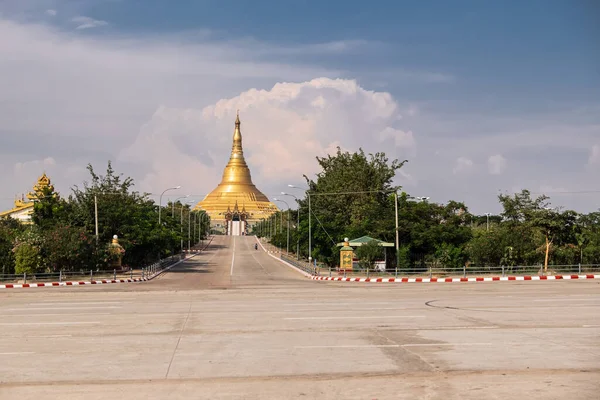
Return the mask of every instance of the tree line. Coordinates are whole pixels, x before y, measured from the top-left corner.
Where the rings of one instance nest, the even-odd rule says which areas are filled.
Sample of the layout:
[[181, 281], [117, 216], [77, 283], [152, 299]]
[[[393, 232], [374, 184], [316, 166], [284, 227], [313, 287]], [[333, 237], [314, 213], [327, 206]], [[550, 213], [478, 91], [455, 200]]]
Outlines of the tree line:
[[[10, 218], [0, 219], [0, 266], [2, 274], [87, 270], [107, 268], [112, 258], [118, 255], [111, 253], [108, 245], [115, 234], [119, 237], [119, 242], [125, 250], [122, 261], [125, 268], [137, 268], [156, 261], [160, 258], [176, 254], [203, 239], [210, 226], [209, 216], [202, 212], [192, 211], [189, 205], [183, 205], [179, 202], [165, 204], [161, 211], [161, 223], [159, 224], [159, 208], [147, 193], [135, 192], [133, 179], [116, 173], [109, 162], [105, 175], [98, 175], [90, 164], [87, 168], [91, 177], [90, 182], [84, 182], [82, 187], [74, 186], [68, 198], [63, 198], [51, 188], [46, 187], [35, 201], [31, 223], [26, 225]], [[99, 228], [96, 237], [96, 224]]]
[[[546, 195], [534, 196], [527, 190], [512, 195], [502, 194], [497, 197], [503, 211], [496, 215], [478, 215], [471, 213], [464, 202], [452, 201], [442, 204], [412, 197], [398, 186], [393, 185], [394, 177], [407, 161], [389, 160], [384, 153], [366, 154], [361, 150], [355, 153], [343, 152], [339, 148], [337, 154], [316, 158], [321, 170], [313, 180], [305, 176], [308, 191], [303, 195], [299, 192], [298, 210], [292, 210], [290, 218], [290, 251], [295, 253], [297, 242], [303, 259], [308, 259], [308, 227], [309, 195], [312, 215], [311, 257], [332, 267], [339, 266], [339, 243], [346, 237], [352, 239], [366, 235], [388, 242], [395, 243], [395, 203], [397, 198], [399, 250], [389, 249], [390, 268], [398, 266], [401, 270], [419, 272], [432, 265], [455, 269], [468, 265], [478, 268], [529, 266], [600, 264], [600, 210], [588, 214], [552, 207], [549, 199]], [[254, 233], [269, 237], [272, 243], [281, 248], [287, 248], [287, 210], [282, 210], [256, 226]], [[296, 229], [296, 219], [300, 211], [300, 224]], [[278, 227], [273, 234], [273, 223]]]

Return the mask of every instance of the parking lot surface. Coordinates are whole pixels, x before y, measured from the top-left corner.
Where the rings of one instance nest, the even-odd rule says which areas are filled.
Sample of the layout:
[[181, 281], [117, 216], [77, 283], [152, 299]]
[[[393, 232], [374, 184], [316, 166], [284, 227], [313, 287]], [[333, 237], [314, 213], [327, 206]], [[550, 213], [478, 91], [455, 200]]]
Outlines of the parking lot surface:
[[254, 250], [254, 237], [216, 237], [209, 249], [151, 282], [98, 286], [22, 289], [0, 291], [0, 399], [289, 399], [597, 399], [600, 387], [600, 281], [507, 282], [407, 285], [322, 282], [310, 280], [260, 250]]

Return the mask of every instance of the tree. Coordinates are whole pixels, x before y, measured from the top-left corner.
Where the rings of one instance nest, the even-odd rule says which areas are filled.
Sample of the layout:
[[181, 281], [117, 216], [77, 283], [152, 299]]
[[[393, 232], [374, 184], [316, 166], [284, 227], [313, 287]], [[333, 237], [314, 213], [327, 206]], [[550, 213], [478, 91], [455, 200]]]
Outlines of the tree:
[[15, 273], [18, 274], [24, 274], [22, 273], [32, 274], [43, 270], [41, 251], [42, 247], [42, 237], [37, 227], [30, 227], [15, 239], [15, 243], [13, 250], [15, 257]]
[[[384, 153], [366, 154], [361, 148], [357, 153], [343, 152], [338, 148], [336, 154], [316, 158], [321, 170], [314, 181], [305, 176], [310, 192], [312, 216], [312, 258], [318, 257], [329, 264], [336, 264], [336, 244], [344, 237], [355, 237], [368, 235], [390, 241], [395, 237], [393, 193], [399, 189], [392, 182], [396, 173], [407, 161], [389, 160]], [[303, 216], [299, 231], [302, 249], [308, 249], [308, 218]], [[299, 206], [308, 212], [308, 197], [299, 201]]]
[[449, 243], [442, 242], [437, 248], [435, 255], [439, 262], [447, 268], [454, 270], [460, 269], [465, 263], [466, 259], [466, 255], [462, 248]]
[[32, 218], [32, 222], [36, 225], [41, 228], [42, 231], [49, 229], [55, 226], [58, 220], [64, 216], [63, 212], [65, 207], [65, 202], [61, 200], [58, 194], [52, 186], [44, 186], [37, 195], [39, 197], [35, 200]]
[[[118, 235], [120, 243], [126, 250], [123, 264], [140, 265], [155, 260], [160, 255], [171, 254], [180, 247], [181, 232], [179, 214], [174, 218], [167, 212], [163, 213], [163, 223], [158, 226], [158, 210], [154, 202], [148, 198], [148, 194], [142, 194], [133, 190], [134, 184], [133, 179], [116, 173], [109, 161], [105, 175], [98, 175], [90, 164], [87, 168], [91, 176], [91, 182], [84, 182], [83, 188], [75, 186], [69, 200], [71, 204], [70, 225], [83, 227], [88, 235], [94, 235], [95, 229], [95, 202], [97, 202], [99, 231], [98, 246], [103, 247], [112, 240], [113, 235]], [[186, 224], [185, 235], [187, 239], [187, 225]], [[187, 224], [187, 218], [183, 222]]]
[[408, 194], [403, 193], [398, 197], [399, 223], [399, 235], [400, 247], [410, 247], [409, 260], [414, 272], [424, 271], [426, 267], [425, 262], [441, 258], [439, 256], [447, 250], [446, 246], [450, 245], [458, 250], [460, 254], [464, 254], [464, 248], [473, 235], [470, 226], [472, 217], [464, 203], [451, 201], [444, 205], [422, 201], [417, 202], [412, 200]]
[[468, 243], [465, 248], [470, 260], [477, 266], [481, 268], [485, 268], [491, 266], [499, 266], [503, 255], [503, 251], [502, 242], [498, 239], [502, 237], [502, 233], [497, 230], [490, 232], [483, 231], [480, 229], [474, 230], [474, 234], [472, 239]]
[[370, 269], [373, 269], [376, 261], [381, 259], [384, 251], [377, 240], [372, 240], [356, 248], [356, 253], [359, 260], [359, 264], [361, 268], [366, 269], [368, 274]]
[[583, 264], [583, 251], [584, 247], [588, 244], [589, 240], [586, 233], [585, 232], [581, 232], [575, 234], [576, 239], [578, 248], [579, 248], [580, 257], [579, 262]]
[[2, 274], [11, 274], [15, 272], [15, 254], [13, 251], [15, 239], [22, 234], [25, 228], [20, 222], [10, 217], [8, 218], [0, 219], [0, 266]]
[[576, 222], [576, 214], [572, 211], [567, 211], [563, 212], [558, 209], [550, 208], [549, 197], [542, 195], [534, 199], [528, 190], [525, 190], [513, 196], [499, 195], [499, 199], [504, 209], [502, 216], [508, 224], [513, 226], [520, 225], [530, 231], [540, 233], [544, 240], [544, 271], [546, 274], [552, 246], [567, 242], [572, 239], [574, 229], [573, 228]]
[[46, 266], [52, 271], [70, 271], [87, 269], [105, 262], [106, 256], [106, 252], [95, 248], [95, 243], [92, 236], [87, 233], [83, 227], [76, 227], [60, 224], [46, 231], [44, 235], [44, 244], [43, 246]]

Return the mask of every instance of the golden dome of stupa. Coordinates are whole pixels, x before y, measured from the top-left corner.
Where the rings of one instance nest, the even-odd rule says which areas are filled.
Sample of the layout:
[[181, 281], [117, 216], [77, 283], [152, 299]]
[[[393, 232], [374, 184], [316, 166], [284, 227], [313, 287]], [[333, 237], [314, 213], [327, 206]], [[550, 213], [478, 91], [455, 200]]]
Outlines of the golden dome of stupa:
[[250, 170], [244, 158], [242, 142], [242, 136], [240, 126], [239, 113], [236, 118], [233, 139], [233, 143], [230, 158], [223, 172], [221, 183], [209, 194], [195, 206], [195, 210], [205, 210], [213, 222], [226, 220], [225, 214], [233, 209], [242, 209], [248, 214], [247, 221], [254, 222], [269, 216], [279, 209], [252, 183]]

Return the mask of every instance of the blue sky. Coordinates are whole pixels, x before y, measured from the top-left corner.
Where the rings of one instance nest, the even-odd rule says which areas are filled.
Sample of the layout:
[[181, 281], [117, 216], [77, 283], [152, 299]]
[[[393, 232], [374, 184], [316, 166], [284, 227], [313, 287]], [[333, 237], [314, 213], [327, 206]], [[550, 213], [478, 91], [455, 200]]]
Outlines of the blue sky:
[[[253, 177], [264, 192], [276, 192], [288, 177], [312, 172], [310, 150], [325, 151], [339, 142], [373, 151], [384, 150], [392, 157], [409, 158], [406, 175], [398, 182], [417, 195], [424, 193], [441, 202], [451, 199], [465, 200], [476, 212], [497, 211], [497, 191], [513, 191], [526, 187], [533, 191], [568, 192], [600, 189], [595, 178], [600, 169], [600, 5], [592, 1], [319, 1], [113, 0], [26, 0], [18, 2], [0, 1], [0, 17], [5, 33], [30, 50], [16, 50], [15, 43], [3, 43], [16, 59], [0, 65], [8, 85], [24, 73], [28, 82], [66, 82], [65, 96], [57, 101], [50, 90], [28, 83], [26, 94], [17, 84], [0, 98], [16, 109], [0, 117], [0, 133], [5, 141], [5, 168], [15, 173], [1, 181], [0, 205], [8, 207], [14, 194], [27, 190], [36, 170], [45, 165], [67, 189], [82, 176], [78, 165], [87, 160], [100, 163], [109, 158], [121, 162], [148, 191], [155, 192], [163, 181], [169, 182], [163, 166], [122, 158], [160, 137], [172, 146], [190, 157], [187, 169], [215, 167], [205, 174], [217, 174], [228, 138], [198, 150], [196, 156], [177, 146], [178, 141], [195, 139], [194, 129], [218, 130], [225, 138], [230, 134], [226, 118], [232, 110], [219, 110], [218, 103], [247, 108], [249, 137], [248, 150], [254, 156]], [[285, 176], [277, 175], [260, 158], [259, 140], [276, 141], [282, 150], [293, 145], [270, 130], [265, 120], [281, 113], [297, 112], [320, 96], [334, 111], [314, 116], [319, 127], [306, 132], [307, 153], [295, 153]], [[346, 120], [365, 112], [363, 121], [383, 111], [381, 101], [369, 97], [371, 92], [390, 94], [397, 109], [387, 119], [337, 137], [326, 129], [353, 128]], [[557, 194], [556, 204], [588, 212], [599, 207], [600, 195]], [[281, 101], [282, 94], [271, 89], [281, 81], [302, 84], [299, 90], [316, 97]], [[365, 92], [363, 102], [348, 103], [341, 93], [349, 87], [346, 81], [354, 81]], [[190, 125], [190, 116], [181, 110], [206, 111], [209, 106], [215, 121]], [[266, 90], [271, 98], [258, 101], [246, 93], [252, 89]], [[310, 81], [321, 78], [345, 80], [328, 88]], [[210, 190], [214, 178], [192, 188], [199, 195]], [[107, 60], [111, 67], [96, 70], [87, 60]], [[116, 91], [119, 101], [94, 101]], [[26, 113], [15, 103], [38, 104]], [[63, 62], [72, 66], [72, 72], [58, 72]], [[395, 129], [393, 136], [378, 135], [385, 128]], [[40, 126], [32, 126], [31, 118], [40, 120]], [[11, 69], [20, 62], [29, 67]], [[69, 151], [78, 153], [81, 158], [69, 156]], [[91, 149], [84, 144], [99, 142]], [[280, 103], [272, 110], [275, 97]]]
[[[568, 101], [598, 100], [599, 69], [600, 5], [587, 1], [572, 2], [551, 0], [529, 1], [375, 1], [265, 1], [181, 0], [176, 3], [152, 0], [97, 2], [88, 9], [97, 19], [110, 21], [116, 30], [143, 35], [208, 29], [215, 38], [230, 39], [252, 37], [262, 41], [281, 44], [316, 43], [353, 40], [374, 42], [386, 45], [367, 52], [368, 58], [356, 53], [345, 57], [319, 57], [324, 64], [342, 68], [351, 61], [351, 70], [377, 68], [382, 65], [443, 73], [461, 80], [464, 95], [476, 97], [479, 90], [491, 90], [501, 96], [514, 97], [514, 92], [540, 99], [558, 90]], [[455, 90], [446, 89], [445, 96], [450, 98]]]

